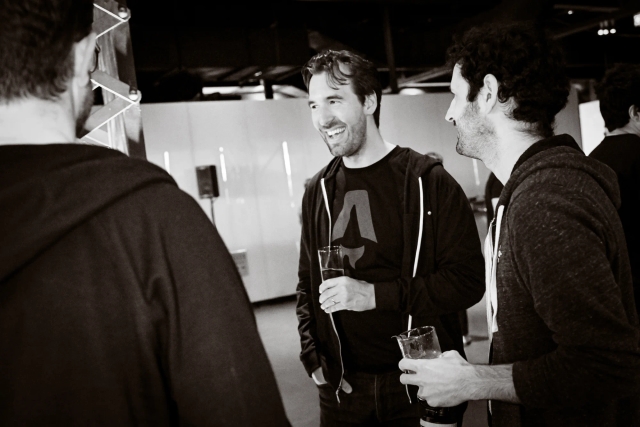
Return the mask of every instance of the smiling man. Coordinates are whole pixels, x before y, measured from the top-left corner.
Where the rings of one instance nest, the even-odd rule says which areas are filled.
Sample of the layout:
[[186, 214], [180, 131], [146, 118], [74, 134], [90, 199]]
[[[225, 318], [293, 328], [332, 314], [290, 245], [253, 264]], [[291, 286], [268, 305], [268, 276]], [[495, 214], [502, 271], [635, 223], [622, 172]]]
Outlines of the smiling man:
[[[327, 51], [312, 58], [303, 69], [303, 76], [309, 90], [309, 104], [313, 124], [335, 158], [310, 180], [303, 199], [297, 311], [302, 348], [301, 359], [307, 371], [319, 387], [322, 426], [419, 426], [419, 416], [415, 389], [411, 387], [412, 403], [399, 379], [398, 363], [402, 356], [394, 336], [406, 330], [412, 317], [414, 326], [435, 325], [443, 349], [454, 349], [464, 354], [458, 313], [479, 301], [484, 293], [482, 256], [473, 214], [461, 188], [436, 160], [384, 141], [379, 131], [381, 87], [374, 64], [350, 52]], [[322, 282], [317, 249], [330, 245], [343, 247], [345, 276]], [[461, 420], [464, 405], [458, 411]]]
[[419, 394], [434, 406], [454, 406], [466, 401], [491, 399], [492, 427], [636, 426], [632, 415], [639, 391], [640, 361], [638, 320], [634, 304], [630, 268], [623, 230], [616, 209], [621, 200], [614, 171], [597, 161], [587, 158], [570, 135], [553, 135], [554, 118], [567, 102], [569, 84], [560, 47], [542, 31], [521, 23], [507, 26], [493, 25], [471, 29], [448, 50], [453, 71], [451, 89], [454, 96], [445, 118], [456, 126], [458, 137], [456, 148], [460, 154], [482, 160], [504, 185], [485, 248], [487, 279], [487, 315], [492, 366], [470, 365], [453, 350], [434, 360], [403, 360], [398, 366], [413, 373], [401, 375], [402, 382], [420, 386]]

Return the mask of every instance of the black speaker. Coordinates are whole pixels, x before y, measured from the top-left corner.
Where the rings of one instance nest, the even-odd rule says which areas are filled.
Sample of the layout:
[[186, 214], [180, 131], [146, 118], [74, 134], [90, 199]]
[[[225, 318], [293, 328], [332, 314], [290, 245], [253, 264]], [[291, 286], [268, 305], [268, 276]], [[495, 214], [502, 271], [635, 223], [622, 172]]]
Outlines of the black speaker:
[[215, 165], [210, 165], [206, 166], [200, 166], [196, 167], [197, 180], [199, 193], [200, 198], [215, 198], [219, 197], [219, 192], [217, 176], [216, 167]]

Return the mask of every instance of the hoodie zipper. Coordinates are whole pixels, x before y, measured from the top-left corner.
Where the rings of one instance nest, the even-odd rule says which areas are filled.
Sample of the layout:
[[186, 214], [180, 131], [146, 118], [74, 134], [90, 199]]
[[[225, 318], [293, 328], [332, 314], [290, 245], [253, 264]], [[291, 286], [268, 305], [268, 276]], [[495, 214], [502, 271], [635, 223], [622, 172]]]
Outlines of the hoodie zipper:
[[[341, 368], [341, 376], [340, 381], [338, 387], [335, 392], [338, 403], [340, 403], [339, 393], [342, 388], [343, 381], [344, 377], [344, 367], [342, 355], [341, 344], [340, 338], [336, 327], [334, 322], [333, 313], [329, 313], [334, 332], [337, 338], [339, 345], [339, 352]], [[329, 220], [329, 245], [331, 245], [332, 227], [332, 221], [331, 212], [325, 186], [324, 178], [321, 178], [321, 184], [323, 197]], [[322, 271], [321, 276], [322, 278]]]
[[[422, 180], [421, 177], [418, 177], [419, 190], [420, 200], [420, 209], [419, 226], [418, 239], [415, 257], [414, 260], [413, 277], [416, 278], [419, 261], [419, 257], [421, 249], [421, 244], [423, 232], [424, 216], [424, 200]], [[408, 330], [412, 329], [412, 316], [413, 315], [409, 314], [408, 323]], [[409, 399], [410, 405], [412, 402], [411, 397], [409, 392], [408, 385], [405, 386], [407, 395]], [[429, 211], [427, 215], [431, 215], [431, 211]]]

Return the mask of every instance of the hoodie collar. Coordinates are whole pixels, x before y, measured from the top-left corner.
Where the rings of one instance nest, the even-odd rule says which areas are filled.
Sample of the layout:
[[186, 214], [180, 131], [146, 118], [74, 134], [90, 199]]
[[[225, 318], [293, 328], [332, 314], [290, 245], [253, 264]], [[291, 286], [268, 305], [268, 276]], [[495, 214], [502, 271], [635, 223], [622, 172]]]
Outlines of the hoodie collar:
[[581, 149], [576, 142], [570, 135], [562, 134], [563, 135], [554, 136], [540, 140], [532, 145], [523, 153], [515, 164], [512, 170], [511, 175], [528, 159], [541, 152], [551, 148], [564, 146], [573, 148], [582, 153]]
[[505, 205], [507, 208], [512, 195], [524, 180], [532, 175], [546, 169], [571, 169], [589, 176], [600, 186], [616, 208], [620, 206], [620, 194], [616, 174], [608, 167], [600, 162], [585, 155], [571, 136], [564, 134], [539, 141], [524, 152], [516, 164], [500, 196], [499, 205]]

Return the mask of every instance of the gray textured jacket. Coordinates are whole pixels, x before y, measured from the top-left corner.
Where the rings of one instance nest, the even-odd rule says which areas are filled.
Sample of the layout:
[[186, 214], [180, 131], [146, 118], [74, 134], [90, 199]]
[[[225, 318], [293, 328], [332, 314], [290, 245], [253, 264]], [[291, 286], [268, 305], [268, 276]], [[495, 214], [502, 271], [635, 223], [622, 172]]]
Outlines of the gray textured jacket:
[[631, 426], [632, 396], [638, 396], [640, 377], [640, 334], [633, 296], [630, 268], [622, 227], [616, 209], [620, 202], [615, 173], [603, 164], [584, 156], [570, 136], [561, 135], [538, 142], [522, 155], [502, 193], [498, 206], [505, 205], [500, 234], [497, 273], [497, 331], [493, 334], [492, 364], [514, 363], [513, 378], [521, 405], [492, 402], [493, 427], [540, 426]]

